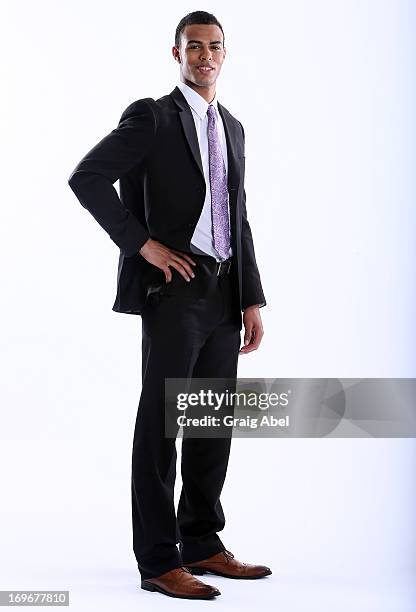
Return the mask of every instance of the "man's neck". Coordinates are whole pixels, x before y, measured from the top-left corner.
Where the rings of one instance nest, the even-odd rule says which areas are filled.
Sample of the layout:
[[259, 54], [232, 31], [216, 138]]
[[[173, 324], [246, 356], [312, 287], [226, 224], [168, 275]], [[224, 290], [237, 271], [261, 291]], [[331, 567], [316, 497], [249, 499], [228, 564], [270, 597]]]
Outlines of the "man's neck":
[[203, 97], [209, 105], [213, 100], [215, 98], [216, 92], [215, 84], [209, 88], [199, 86], [192, 82], [185, 79], [181, 78], [182, 83], [183, 82], [195, 91], [202, 97]]

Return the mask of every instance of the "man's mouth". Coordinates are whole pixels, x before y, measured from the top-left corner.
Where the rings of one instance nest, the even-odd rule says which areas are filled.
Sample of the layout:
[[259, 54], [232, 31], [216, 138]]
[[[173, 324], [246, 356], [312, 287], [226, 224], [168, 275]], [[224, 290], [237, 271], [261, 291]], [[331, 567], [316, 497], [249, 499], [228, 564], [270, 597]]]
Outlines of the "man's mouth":
[[205, 66], [198, 66], [197, 68], [201, 73], [206, 74], [212, 71], [213, 71], [213, 67]]

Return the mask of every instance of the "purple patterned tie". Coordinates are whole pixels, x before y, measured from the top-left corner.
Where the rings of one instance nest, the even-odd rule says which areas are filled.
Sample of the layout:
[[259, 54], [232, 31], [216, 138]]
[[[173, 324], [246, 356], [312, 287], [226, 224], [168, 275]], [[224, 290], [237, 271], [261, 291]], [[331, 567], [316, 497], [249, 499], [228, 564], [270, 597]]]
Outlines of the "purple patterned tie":
[[227, 259], [229, 255], [230, 242], [229, 236], [228, 195], [227, 179], [225, 166], [218, 135], [216, 111], [212, 103], [208, 108], [207, 112], [208, 116], [208, 137], [209, 165], [211, 196], [211, 206], [214, 247], [222, 259]]

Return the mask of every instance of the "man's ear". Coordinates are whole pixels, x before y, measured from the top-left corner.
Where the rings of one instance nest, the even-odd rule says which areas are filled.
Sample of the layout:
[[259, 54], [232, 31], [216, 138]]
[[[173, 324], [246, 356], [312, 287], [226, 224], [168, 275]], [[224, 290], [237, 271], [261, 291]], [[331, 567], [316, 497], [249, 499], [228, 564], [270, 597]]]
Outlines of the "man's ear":
[[[176, 62], [181, 63], [180, 53], [176, 46], [175, 46], [173, 47], [172, 48], [172, 54]], [[175, 49], [178, 52], [176, 53], [175, 54]]]

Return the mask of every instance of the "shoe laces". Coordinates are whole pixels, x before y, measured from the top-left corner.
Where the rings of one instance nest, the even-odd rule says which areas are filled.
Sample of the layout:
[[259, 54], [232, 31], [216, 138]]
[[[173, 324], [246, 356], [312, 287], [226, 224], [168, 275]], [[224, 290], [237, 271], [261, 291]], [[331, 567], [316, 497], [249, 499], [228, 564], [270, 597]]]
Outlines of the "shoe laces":
[[226, 556], [230, 558], [234, 558], [234, 557], [233, 553], [229, 552], [231, 551], [225, 550], [223, 551]]
[[188, 573], [192, 575], [192, 573], [189, 569], [185, 567], [181, 567], [180, 569], [184, 572]]

